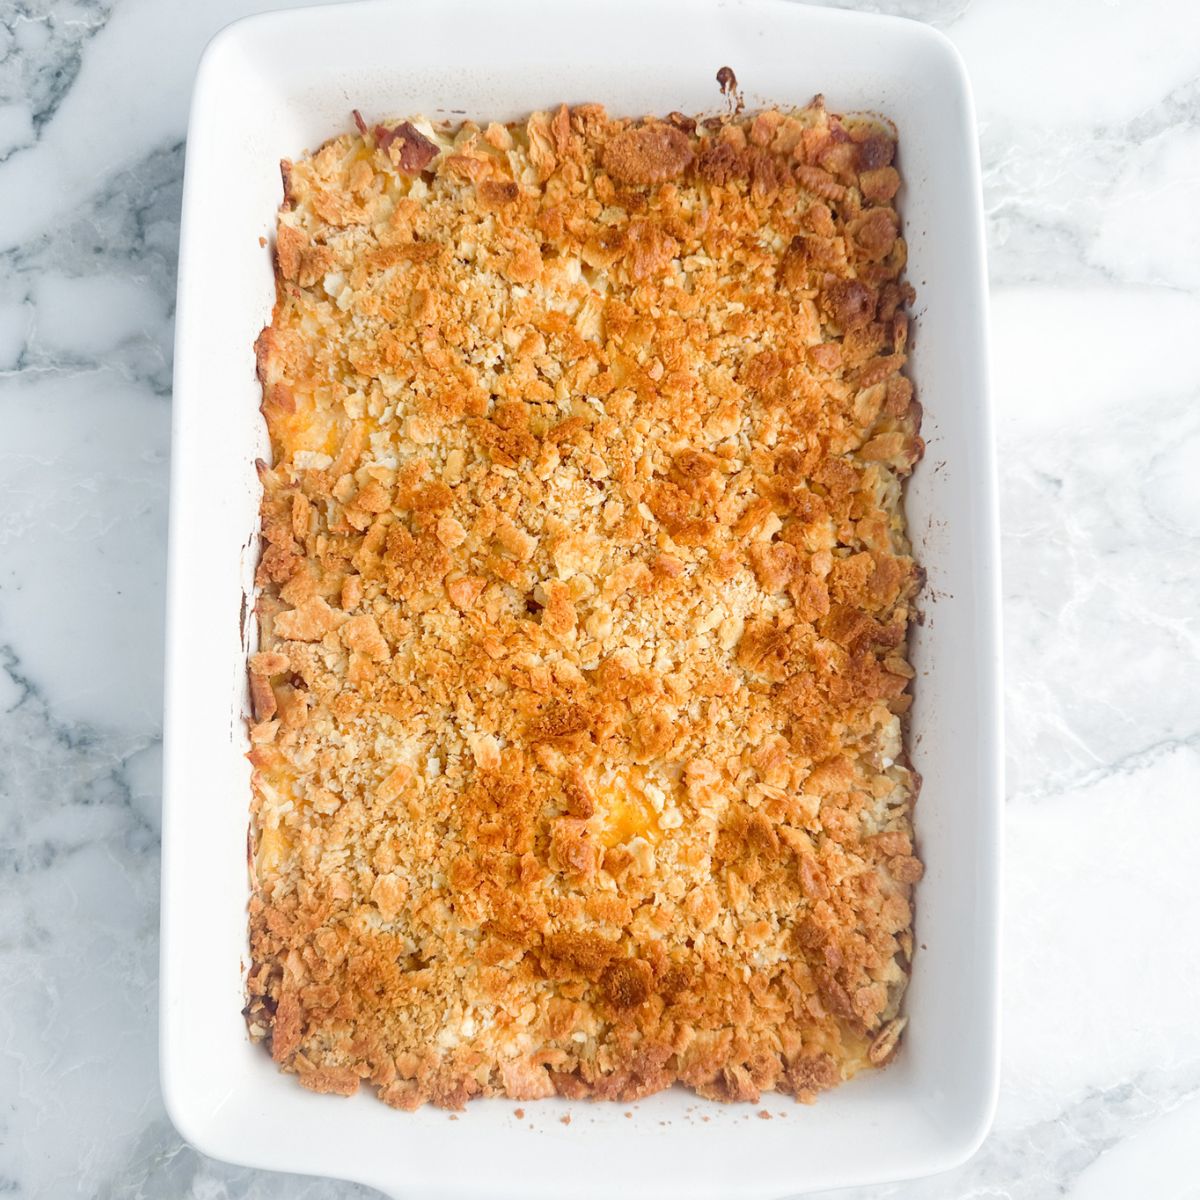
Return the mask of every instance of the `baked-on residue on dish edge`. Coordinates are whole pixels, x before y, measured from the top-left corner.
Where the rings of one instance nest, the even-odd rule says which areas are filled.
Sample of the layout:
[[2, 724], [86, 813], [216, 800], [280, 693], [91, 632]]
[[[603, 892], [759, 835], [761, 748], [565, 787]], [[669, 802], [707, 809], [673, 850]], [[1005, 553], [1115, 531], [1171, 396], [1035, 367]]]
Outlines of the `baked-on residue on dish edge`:
[[365, 124], [285, 168], [276, 244], [277, 305], [256, 347], [275, 465], [261, 464], [260, 650], [251, 658], [253, 823], [247, 1025], [313, 1091], [351, 1093], [366, 1079], [390, 1105], [459, 1107], [472, 1096], [638, 1098], [678, 1081], [713, 1099], [750, 1100], [771, 1089], [806, 1099], [895, 1052], [911, 945], [911, 889], [922, 872], [910, 838], [916, 779], [903, 750], [902, 717], [910, 702], [906, 635], [920, 578], [905, 536], [900, 484], [921, 454], [920, 411], [904, 369], [908, 324], [892, 131], [877, 119], [831, 115], [819, 100], [801, 112], [627, 121], [589, 104], [506, 125]]

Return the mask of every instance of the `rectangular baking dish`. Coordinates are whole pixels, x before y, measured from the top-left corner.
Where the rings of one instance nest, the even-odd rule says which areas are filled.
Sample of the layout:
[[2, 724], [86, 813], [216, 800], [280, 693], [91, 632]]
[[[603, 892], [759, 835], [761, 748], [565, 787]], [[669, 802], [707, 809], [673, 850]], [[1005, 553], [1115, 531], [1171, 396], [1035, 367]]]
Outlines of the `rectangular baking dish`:
[[[993, 1112], [997, 1072], [1001, 744], [996, 503], [986, 358], [986, 285], [977, 145], [968, 85], [960, 59], [943, 36], [918, 23], [762, 0], [739, 3], [626, 0], [583, 8], [526, 1], [371, 2], [252, 16], [222, 31], [208, 47], [198, 72], [188, 137], [176, 336], [163, 814], [161, 1058], [165, 1103], [180, 1133], [205, 1153], [239, 1164], [348, 1178], [406, 1197], [611, 1197], [768, 1198], [936, 1172], [962, 1162], [981, 1142]], [[888, 1071], [868, 1073], [808, 1107], [764, 1096], [769, 1121], [674, 1090], [633, 1106], [546, 1101], [527, 1105], [522, 1120], [508, 1101], [477, 1101], [454, 1121], [443, 1111], [395, 1112], [365, 1093], [346, 1101], [307, 1093], [248, 1041], [241, 1014], [246, 943], [248, 770], [243, 717], [259, 490], [253, 460], [269, 454], [251, 345], [272, 310], [273, 278], [268, 240], [281, 193], [278, 163], [349, 127], [350, 112], [510, 119], [559, 102], [599, 101], [623, 115], [720, 109], [716, 69], [733, 67], [749, 104], [801, 105], [822, 90], [832, 110], [879, 110], [900, 127], [901, 207], [917, 294], [912, 371], [924, 407], [928, 453], [907, 490], [911, 532], [929, 581], [913, 653], [919, 676], [910, 739], [924, 782], [915, 820], [927, 874], [917, 893], [917, 950], [902, 1053]]]

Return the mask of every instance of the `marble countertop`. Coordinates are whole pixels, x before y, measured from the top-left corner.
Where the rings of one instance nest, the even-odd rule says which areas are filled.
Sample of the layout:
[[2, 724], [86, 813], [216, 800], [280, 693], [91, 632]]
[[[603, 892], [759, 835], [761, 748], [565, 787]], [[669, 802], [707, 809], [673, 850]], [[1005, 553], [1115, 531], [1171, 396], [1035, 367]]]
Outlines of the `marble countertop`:
[[[960, 46], [974, 80], [981, 132], [993, 302], [993, 343], [1002, 501], [1008, 728], [1007, 895], [1002, 1096], [993, 1133], [973, 1161], [945, 1177], [839, 1196], [1108, 1200], [1200, 1197], [1200, 1051], [1197, 857], [1200, 849], [1200, 354], [1200, 236], [1194, 212], [1200, 190], [1200, 30], [1192, 0], [896, 0], [881, 7], [937, 24]], [[162, 619], [175, 266], [187, 106], [194, 66], [206, 38], [228, 20], [268, 5], [246, 0], [6, 0], [0, 21], [0, 1192], [17, 1196], [315, 1198], [369, 1195], [350, 1185], [249, 1172], [207, 1160], [182, 1143], [165, 1117], [157, 1081], [156, 1002]]]

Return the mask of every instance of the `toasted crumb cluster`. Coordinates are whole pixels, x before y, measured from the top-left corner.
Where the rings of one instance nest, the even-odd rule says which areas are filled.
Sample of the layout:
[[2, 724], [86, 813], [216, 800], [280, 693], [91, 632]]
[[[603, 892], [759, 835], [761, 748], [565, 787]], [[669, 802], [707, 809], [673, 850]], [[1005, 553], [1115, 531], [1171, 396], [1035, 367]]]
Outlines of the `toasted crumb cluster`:
[[284, 169], [274, 319], [256, 344], [275, 465], [262, 464], [260, 647], [251, 659], [253, 819], [248, 1028], [309, 1089], [350, 1094], [366, 1079], [390, 1105], [459, 1107], [474, 1096], [638, 1098], [678, 1082], [716, 1100], [753, 1100], [773, 1089], [804, 1100], [894, 1053], [911, 948], [912, 802], [918, 785], [901, 738], [911, 676], [905, 641], [919, 579], [905, 536], [900, 485], [922, 452], [919, 407], [903, 371], [908, 325], [892, 131], [876, 119], [834, 116], [818, 101], [802, 111], [694, 119], [617, 120], [595, 105], [536, 114], [516, 125], [364, 124]]

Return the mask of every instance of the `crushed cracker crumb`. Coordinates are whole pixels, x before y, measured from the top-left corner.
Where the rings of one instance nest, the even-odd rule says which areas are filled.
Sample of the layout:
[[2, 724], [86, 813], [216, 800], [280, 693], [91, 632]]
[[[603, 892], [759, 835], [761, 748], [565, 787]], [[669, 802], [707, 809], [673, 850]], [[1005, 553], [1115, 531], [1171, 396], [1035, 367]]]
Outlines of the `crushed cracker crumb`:
[[894, 1055], [912, 945], [910, 897], [922, 870], [912, 843], [911, 808], [920, 780], [907, 763], [902, 725], [911, 699], [906, 637], [920, 580], [905, 533], [901, 486], [921, 454], [920, 410], [905, 372], [910, 307], [891, 130], [874, 118], [838, 117], [817, 101], [800, 111], [731, 114], [719, 121], [614, 119], [596, 104], [540, 112], [510, 126], [368, 121], [289, 164], [276, 236], [277, 306], [255, 347], [274, 462], [260, 465], [262, 554], [258, 568], [260, 652], [251, 659], [253, 867], [246, 1019], [252, 1035], [310, 1091], [348, 1095], [365, 1082], [391, 1106], [461, 1109], [472, 1097], [638, 1099], [679, 1082], [708, 1099], [755, 1102], [773, 1090], [805, 1100]]

